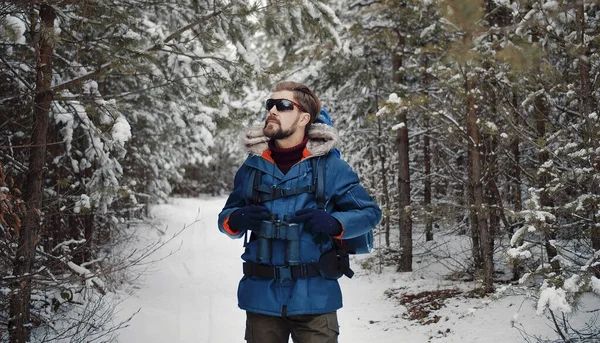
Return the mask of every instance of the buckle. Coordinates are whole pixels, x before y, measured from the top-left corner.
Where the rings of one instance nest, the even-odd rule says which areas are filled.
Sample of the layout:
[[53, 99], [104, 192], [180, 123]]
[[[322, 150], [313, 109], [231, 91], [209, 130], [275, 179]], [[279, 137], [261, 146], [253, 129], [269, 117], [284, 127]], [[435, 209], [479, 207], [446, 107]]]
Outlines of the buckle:
[[275, 199], [288, 196], [297, 194], [296, 190], [295, 189], [283, 188], [278, 187], [274, 185], [272, 185], [270, 190], [270, 194], [272, 199]]
[[274, 279], [278, 280], [291, 279], [292, 279], [292, 275], [291, 268], [289, 267], [273, 267], [274, 269]]
[[271, 188], [270, 193], [272, 199], [276, 199], [278, 194], [279, 189], [280, 190], [276, 185], [272, 185]]

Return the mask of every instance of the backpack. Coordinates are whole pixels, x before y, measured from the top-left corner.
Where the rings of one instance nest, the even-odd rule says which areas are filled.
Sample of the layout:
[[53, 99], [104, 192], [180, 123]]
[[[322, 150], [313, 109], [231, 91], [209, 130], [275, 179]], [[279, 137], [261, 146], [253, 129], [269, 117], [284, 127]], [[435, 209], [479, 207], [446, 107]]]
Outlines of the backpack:
[[[291, 190], [275, 189], [261, 185], [262, 177], [262, 173], [254, 168], [251, 169], [249, 177], [252, 181], [246, 191], [247, 199], [256, 204], [286, 196], [291, 196], [303, 193], [315, 193], [315, 197], [318, 209], [325, 210], [326, 206], [325, 188], [326, 166], [326, 158], [311, 158], [313, 173], [313, 184], [309, 186], [301, 187]], [[325, 272], [334, 278], [338, 278], [343, 274], [351, 278], [354, 273], [349, 266], [349, 254], [363, 254], [370, 253], [373, 247], [373, 229], [372, 229], [360, 236], [349, 239], [336, 239], [332, 238], [334, 248], [331, 254], [325, 253], [323, 257], [331, 261], [324, 263], [334, 269]], [[332, 122], [326, 110], [322, 109], [315, 122], [333, 126]], [[333, 149], [334, 153], [339, 157], [341, 157], [339, 150]]]

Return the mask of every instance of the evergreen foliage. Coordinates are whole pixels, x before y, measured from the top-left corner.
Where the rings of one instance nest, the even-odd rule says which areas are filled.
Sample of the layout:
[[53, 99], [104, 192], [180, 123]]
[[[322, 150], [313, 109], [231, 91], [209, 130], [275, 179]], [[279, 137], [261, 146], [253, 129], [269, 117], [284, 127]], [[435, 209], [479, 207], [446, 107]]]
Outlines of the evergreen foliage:
[[[330, 31], [324, 37], [335, 35], [333, 13], [319, 1], [303, 1], [304, 11], [295, 11], [295, 0], [265, 5], [243, 1], [171, 1], [151, 2], [143, 1], [97, 1], [78, 3], [61, 2], [35, 3], [8, 2], [0, 5], [1, 83], [0, 165], [2, 169], [2, 240], [3, 271], [11, 277], [2, 279], [0, 305], [2, 338], [15, 342], [58, 340], [81, 341], [82, 336], [111, 338], [110, 307], [101, 296], [114, 285], [104, 283], [112, 272], [140, 262], [141, 257], [136, 254], [117, 259], [112, 248], [124, 238], [125, 221], [144, 216], [149, 203], [165, 200], [175, 188], [185, 189], [186, 166], [207, 166], [199, 191], [218, 193], [227, 187], [238, 155], [233, 132], [244, 123], [231, 126], [229, 121], [239, 115], [239, 101], [260, 77], [261, 62], [251, 40], [256, 32], [293, 35]], [[33, 113], [43, 119], [38, 101], [42, 93], [50, 105], [45, 116], [50, 119], [47, 133], [36, 134]], [[34, 169], [28, 158], [37, 145], [29, 143], [39, 136], [47, 136], [40, 150], [44, 169]], [[19, 200], [21, 190], [27, 185], [28, 173], [43, 182], [36, 194], [26, 191], [25, 197], [39, 199], [40, 203]], [[273, 29], [273, 23], [287, 23], [280, 15], [290, 15], [297, 19], [292, 26]], [[91, 317], [69, 315], [92, 309]], [[48, 85], [40, 81], [41, 68], [48, 78]], [[22, 218], [31, 218], [32, 225], [21, 226]], [[310, 30], [301, 27], [306, 18], [311, 25]], [[292, 9], [285, 13], [275, 12], [280, 7]], [[19, 257], [20, 251], [29, 251], [31, 255]], [[24, 280], [26, 287], [18, 288], [19, 280]], [[218, 174], [221, 183], [211, 183]], [[18, 305], [32, 310], [24, 312]], [[142, 257], [154, 250], [149, 248]]]
[[[392, 219], [392, 229], [398, 229], [398, 213], [393, 210], [399, 194], [395, 194], [394, 175], [381, 176], [383, 164], [389, 165], [390, 174], [398, 171], [393, 138], [401, 111], [407, 113], [411, 150], [411, 195], [413, 199], [413, 218], [418, 227], [435, 224], [437, 234], [459, 232], [473, 237], [472, 265], [462, 267], [474, 277], [480, 276], [484, 255], [493, 252], [493, 271], [504, 273], [507, 259], [515, 264], [508, 276], [525, 284], [530, 280], [542, 291], [555, 288], [564, 289], [567, 302], [574, 305], [583, 291], [598, 292], [597, 252], [600, 248], [598, 210], [599, 179], [597, 61], [598, 6], [596, 2], [530, 1], [509, 0], [505, 1], [336, 1], [335, 9], [342, 23], [341, 50], [323, 47], [313, 54], [316, 60], [304, 65], [315, 72], [294, 74], [312, 85], [327, 105], [344, 138], [342, 155], [358, 170], [367, 186]], [[473, 139], [468, 130], [467, 113], [475, 113], [476, 148], [481, 178], [471, 179], [472, 157], [468, 149]], [[473, 183], [481, 183], [481, 202], [473, 213]], [[432, 173], [424, 174], [424, 144], [429, 144]], [[491, 244], [485, 252], [482, 248], [479, 228], [484, 223]], [[398, 94], [400, 105], [380, 111], [391, 93]], [[485, 289], [490, 291], [503, 274], [495, 273], [487, 277]], [[432, 204], [423, 205], [427, 179], [432, 183]], [[393, 254], [398, 242], [392, 243], [387, 254]], [[386, 204], [386, 191], [392, 203]]]
[[[472, 263], [461, 267], [472, 279], [482, 278], [485, 292], [504, 277], [535, 288], [541, 293], [560, 288], [568, 304], [574, 307], [583, 291], [600, 294], [598, 259], [600, 248], [600, 121], [598, 111], [599, 37], [599, 9], [596, 1], [514, 0], [392, 0], [180, 1], [47, 2], [57, 15], [49, 37], [40, 27], [41, 4], [0, 3], [0, 236], [1, 268], [9, 278], [0, 280], [0, 333], [7, 332], [10, 295], [16, 293], [12, 282], [26, 276], [13, 274], [14, 265], [27, 214], [33, 212], [42, 225], [35, 230], [35, 260], [32, 265], [33, 296], [34, 326], [44, 328], [65, 308], [77, 310], [76, 300], [85, 295], [100, 310], [102, 294], [112, 287], [102, 283], [111, 266], [127, 262], [111, 260], [110, 252], [128, 220], [144, 216], [147, 204], [164, 200], [171, 195], [220, 194], [227, 191], [243, 155], [238, 138], [243, 127], [260, 122], [264, 114], [263, 102], [275, 82], [292, 78], [313, 87], [342, 135], [342, 155], [355, 169], [385, 212], [379, 232], [387, 238], [381, 252], [391, 262], [406, 252], [400, 242], [390, 241], [389, 230], [400, 230], [400, 194], [397, 138], [406, 118], [409, 150], [411, 217], [415, 243], [449, 233], [469, 235], [474, 245], [467, 251]], [[51, 101], [43, 175], [42, 204], [39, 208], [27, 201], [26, 189], [42, 77], [40, 46], [43, 38], [52, 43]], [[33, 330], [57, 339], [59, 332]], [[550, 305], [540, 302], [540, 313]]]

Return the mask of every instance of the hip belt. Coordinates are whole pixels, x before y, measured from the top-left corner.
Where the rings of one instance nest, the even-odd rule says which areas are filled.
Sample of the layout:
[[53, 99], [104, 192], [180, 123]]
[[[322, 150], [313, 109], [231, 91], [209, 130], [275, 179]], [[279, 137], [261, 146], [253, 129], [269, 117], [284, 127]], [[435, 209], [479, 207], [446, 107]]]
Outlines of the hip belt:
[[243, 262], [243, 271], [245, 275], [252, 276], [256, 276], [269, 279], [274, 279], [278, 280], [307, 278], [321, 276], [319, 267], [317, 263], [296, 265], [292, 266], [272, 266], [259, 264], [251, 262]]

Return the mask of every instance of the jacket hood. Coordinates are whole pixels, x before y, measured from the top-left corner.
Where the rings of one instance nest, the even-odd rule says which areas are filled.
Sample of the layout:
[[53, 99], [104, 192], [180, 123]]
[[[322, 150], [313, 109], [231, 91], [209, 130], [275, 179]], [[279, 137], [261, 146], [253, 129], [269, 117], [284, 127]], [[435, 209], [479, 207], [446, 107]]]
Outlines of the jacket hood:
[[[317, 123], [313, 123], [308, 133], [309, 140], [306, 147], [312, 156], [319, 156], [327, 154], [328, 152], [336, 147], [339, 141], [339, 136], [336, 129], [333, 127], [325, 124]], [[254, 126], [247, 129], [244, 134], [243, 139], [244, 147], [248, 153], [260, 156], [264, 151], [268, 149], [268, 142], [270, 138], [266, 137], [263, 132], [263, 126]]]

